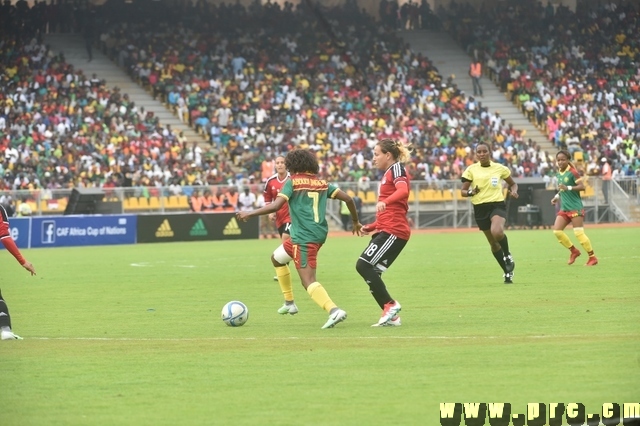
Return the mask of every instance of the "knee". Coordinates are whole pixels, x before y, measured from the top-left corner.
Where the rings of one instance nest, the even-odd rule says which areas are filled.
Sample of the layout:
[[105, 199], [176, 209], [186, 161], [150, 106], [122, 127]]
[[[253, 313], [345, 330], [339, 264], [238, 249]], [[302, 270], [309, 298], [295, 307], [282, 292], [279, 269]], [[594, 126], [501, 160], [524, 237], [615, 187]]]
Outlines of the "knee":
[[554, 235], [558, 238], [560, 238], [561, 235], [565, 233], [563, 232], [565, 231], [561, 230], [554, 229], [553, 231]]
[[495, 226], [491, 228], [491, 233], [495, 241], [498, 242], [502, 240], [505, 236], [504, 232], [504, 228], [501, 226]]
[[584, 229], [580, 227], [576, 228], [573, 228], [573, 231], [576, 237], [581, 237], [579, 236], [585, 235]]
[[271, 260], [274, 267], [277, 267], [284, 266], [276, 260], [273, 254], [272, 253]]
[[367, 272], [371, 271], [375, 268], [371, 264], [359, 258], [356, 264], [356, 269], [358, 273], [362, 276], [368, 275], [367, 274]]

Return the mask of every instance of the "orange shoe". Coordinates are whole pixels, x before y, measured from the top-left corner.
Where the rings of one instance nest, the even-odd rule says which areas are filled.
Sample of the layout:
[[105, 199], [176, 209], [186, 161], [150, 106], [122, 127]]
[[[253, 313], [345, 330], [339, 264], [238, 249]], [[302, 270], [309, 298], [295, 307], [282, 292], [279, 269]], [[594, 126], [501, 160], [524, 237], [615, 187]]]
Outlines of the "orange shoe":
[[598, 259], [594, 256], [590, 256], [588, 262], [584, 265], [587, 266], [594, 266], [598, 264]]
[[580, 250], [574, 247], [574, 248], [570, 250], [571, 252], [570, 257], [567, 263], [569, 264], [567, 265], [572, 265], [575, 261], [581, 254]]

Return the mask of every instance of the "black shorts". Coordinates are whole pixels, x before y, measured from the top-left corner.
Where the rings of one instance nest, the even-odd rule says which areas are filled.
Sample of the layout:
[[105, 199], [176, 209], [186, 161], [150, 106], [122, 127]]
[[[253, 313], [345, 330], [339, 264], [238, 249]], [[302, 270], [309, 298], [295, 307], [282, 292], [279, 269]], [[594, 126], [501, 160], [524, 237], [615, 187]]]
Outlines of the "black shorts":
[[287, 222], [279, 227], [278, 230], [280, 237], [284, 234], [290, 235], [291, 222]]
[[374, 234], [369, 244], [361, 254], [359, 258], [372, 265], [381, 272], [384, 272], [395, 260], [404, 248], [408, 241], [385, 232]]
[[507, 215], [506, 210], [506, 205], [504, 201], [498, 202], [492, 202], [479, 204], [473, 206], [474, 210], [475, 220], [480, 230], [484, 231], [491, 229], [491, 218], [496, 215], [506, 219]]

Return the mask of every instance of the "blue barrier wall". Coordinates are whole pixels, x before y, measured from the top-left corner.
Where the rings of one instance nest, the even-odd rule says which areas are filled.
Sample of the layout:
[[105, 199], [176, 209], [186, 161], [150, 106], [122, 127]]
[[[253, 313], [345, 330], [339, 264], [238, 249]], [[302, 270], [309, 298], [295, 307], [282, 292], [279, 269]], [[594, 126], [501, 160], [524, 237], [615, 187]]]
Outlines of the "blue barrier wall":
[[10, 231], [11, 235], [14, 240], [16, 244], [19, 248], [30, 248], [30, 230], [31, 218], [9, 218]]
[[100, 245], [131, 244], [136, 243], [137, 222], [137, 215], [111, 215], [107, 216], [64, 216], [20, 218], [10, 218], [11, 234], [19, 248], [57, 247]]

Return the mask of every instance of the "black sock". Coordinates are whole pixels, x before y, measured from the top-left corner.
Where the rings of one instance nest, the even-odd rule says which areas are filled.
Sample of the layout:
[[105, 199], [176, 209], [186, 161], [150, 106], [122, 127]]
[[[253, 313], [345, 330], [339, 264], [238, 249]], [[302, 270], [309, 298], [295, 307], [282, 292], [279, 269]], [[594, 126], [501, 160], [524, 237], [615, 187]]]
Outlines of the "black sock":
[[499, 264], [505, 273], [506, 273], [506, 267], [504, 259], [504, 254], [502, 249], [495, 252], [492, 252], [492, 253], [496, 260]]
[[507, 234], [505, 234], [502, 240], [498, 241], [502, 249], [503, 253], [507, 256], [511, 255], [510, 254], [509, 246], [508, 243], [508, 239], [506, 235]]
[[0, 328], [4, 327], [8, 327], [11, 328], [11, 321], [7, 304], [4, 300], [0, 298]]
[[369, 286], [372, 295], [382, 309], [386, 303], [393, 301], [387, 290], [385, 285], [380, 275], [377, 271], [374, 266], [363, 260], [359, 259], [356, 264], [356, 269]]

